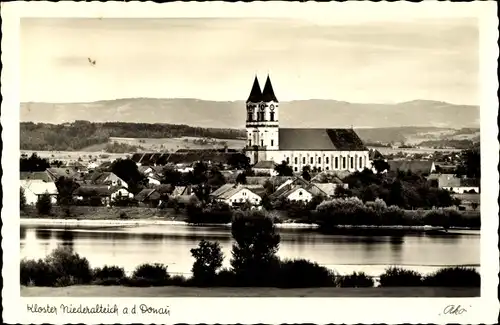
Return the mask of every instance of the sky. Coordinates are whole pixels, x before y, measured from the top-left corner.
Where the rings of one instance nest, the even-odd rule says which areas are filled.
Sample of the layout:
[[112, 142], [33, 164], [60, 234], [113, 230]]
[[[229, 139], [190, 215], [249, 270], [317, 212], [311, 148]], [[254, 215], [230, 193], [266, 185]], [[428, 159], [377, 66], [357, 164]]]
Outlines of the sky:
[[[325, 20], [294, 18], [179, 18], [158, 19], [22, 18], [21, 23], [21, 102], [82, 102], [137, 97], [168, 98], [192, 98], [223, 101], [244, 100], [248, 97], [255, 74], [259, 79], [262, 87], [269, 72], [278, 100], [330, 99], [361, 103], [394, 103], [421, 99], [443, 101], [451, 103], [477, 105], [479, 101], [479, 32], [477, 20], [470, 18], [433, 18], [390, 21], [333, 22]], [[89, 63], [89, 57], [95, 64]]]

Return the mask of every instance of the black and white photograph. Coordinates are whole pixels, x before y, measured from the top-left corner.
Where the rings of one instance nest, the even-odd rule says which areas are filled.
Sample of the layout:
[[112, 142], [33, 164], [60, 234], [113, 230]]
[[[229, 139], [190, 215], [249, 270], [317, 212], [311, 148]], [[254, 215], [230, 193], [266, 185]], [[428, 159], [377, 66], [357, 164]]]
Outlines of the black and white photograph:
[[[148, 305], [148, 299], [191, 298], [338, 298], [369, 298], [363, 304], [383, 298], [444, 298], [431, 313], [458, 324], [468, 315], [495, 315], [495, 304], [471, 305], [485, 297], [485, 282], [498, 266], [498, 249], [492, 239], [498, 226], [498, 173], [496, 168], [499, 150], [494, 123], [499, 103], [485, 80], [485, 41], [496, 40], [485, 36], [486, 6], [443, 4], [433, 9], [421, 2], [422, 11], [396, 5], [369, 15], [340, 6], [288, 6], [270, 3], [218, 4], [213, 11], [197, 14], [191, 9], [209, 4], [186, 3], [178, 15], [165, 4], [165, 16], [107, 16], [96, 9], [86, 14], [19, 17], [18, 27], [17, 107], [9, 107], [16, 122], [16, 151], [7, 153], [14, 169], [8, 171], [3, 151], [4, 188], [9, 187], [11, 212], [6, 217], [16, 219], [11, 263], [19, 263], [15, 282], [21, 299], [38, 301], [18, 307], [31, 318], [41, 314], [97, 316], [107, 314], [126, 318], [125, 307], [111, 302], [123, 297], [137, 300], [138, 317], [175, 314], [175, 305]], [[2, 104], [2, 125], [6, 124], [6, 105]], [[196, 314], [197, 306], [181, 310]], [[489, 75], [496, 79], [495, 65]]]

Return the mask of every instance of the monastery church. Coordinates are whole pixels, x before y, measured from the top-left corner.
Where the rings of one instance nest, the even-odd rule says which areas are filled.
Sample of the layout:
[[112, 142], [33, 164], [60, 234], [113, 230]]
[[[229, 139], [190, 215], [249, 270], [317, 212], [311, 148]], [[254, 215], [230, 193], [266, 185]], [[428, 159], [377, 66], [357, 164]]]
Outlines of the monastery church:
[[359, 137], [352, 128], [321, 129], [317, 128], [279, 128], [280, 109], [279, 102], [274, 92], [269, 75], [267, 79], [262, 91], [256, 76], [246, 104], [247, 113], [246, 118], [247, 142], [245, 149], [246, 154], [250, 159], [251, 164], [267, 161], [272, 161], [278, 164], [285, 160], [293, 168], [294, 172], [300, 172], [304, 166], [316, 167], [319, 171], [330, 170], [342, 170], [353, 171], [371, 168], [369, 160], [369, 152]]

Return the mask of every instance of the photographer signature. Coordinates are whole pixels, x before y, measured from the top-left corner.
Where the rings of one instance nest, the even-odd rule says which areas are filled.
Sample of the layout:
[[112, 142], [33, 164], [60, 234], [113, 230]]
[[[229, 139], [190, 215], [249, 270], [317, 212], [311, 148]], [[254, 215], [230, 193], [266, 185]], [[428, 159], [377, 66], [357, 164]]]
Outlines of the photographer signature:
[[445, 307], [442, 314], [447, 315], [461, 315], [467, 312], [467, 309], [463, 307], [460, 305], [449, 305]]

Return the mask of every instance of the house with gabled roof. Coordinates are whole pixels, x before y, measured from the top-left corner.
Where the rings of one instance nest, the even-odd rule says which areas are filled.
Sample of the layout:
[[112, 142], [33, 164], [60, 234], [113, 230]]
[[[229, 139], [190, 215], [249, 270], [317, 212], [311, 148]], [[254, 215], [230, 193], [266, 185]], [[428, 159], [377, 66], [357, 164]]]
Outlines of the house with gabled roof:
[[275, 176], [279, 174], [275, 171], [276, 163], [273, 161], [258, 161], [253, 167], [252, 165], [252, 169], [256, 175], [264, 175]]
[[50, 181], [46, 182], [47, 181], [39, 180], [26, 179], [20, 181], [20, 187], [23, 189], [27, 204], [36, 204], [40, 196], [47, 194], [49, 195], [53, 204], [57, 202], [58, 191], [56, 186], [54, 182]]
[[301, 172], [304, 166], [309, 166], [320, 171], [327, 170], [347, 170], [352, 172], [366, 168], [370, 168], [369, 151], [352, 127], [348, 128], [332, 128], [328, 129], [312, 128], [281, 128], [279, 124], [280, 118], [280, 105], [274, 91], [269, 75], [268, 75], [262, 92], [257, 77], [255, 77], [251, 91], [246, 103], [246, 120], [247, 142], [245, 149], [246, 154], [252, 164], [256, 164], [260, 161], [272, 161], [279, 164], [283, 161], [287, 162], [296, 173]]
[[254, 205], [260, 205], [261, 201], [261, 196], [256, 193], [255, 188], [253, 189], [249, 188], [249, 186], [238, 184], [225, 184], [210, 194], [210, 198], [218, 202], [223, 202], [229, 205], [234, 206], [241, 205], [247, 203]]
[[437, 182], [438, 187], [449, 191], [452, 193], [456, 193], [460, 194], [467, 193], [480, 193], [480, 179], [474, 178], [458, 177], [453, 174], [432, 174], [427, 177], [427, 181], [433, 181]]
[[43, 181], [41, 182], [53, 182], [53, 180], [47, 171], [40, 171], [38, 172], [20, 172], [20, 180]]
[[157, 207], [160, 203], [161, 198], [161, 194], [158, 190], [154, 189], [144, 189], [139, 192], [139, 193], [135, 195], [134, 199], [139, 202], [140, 205], [149, 207], [153, 208]]

